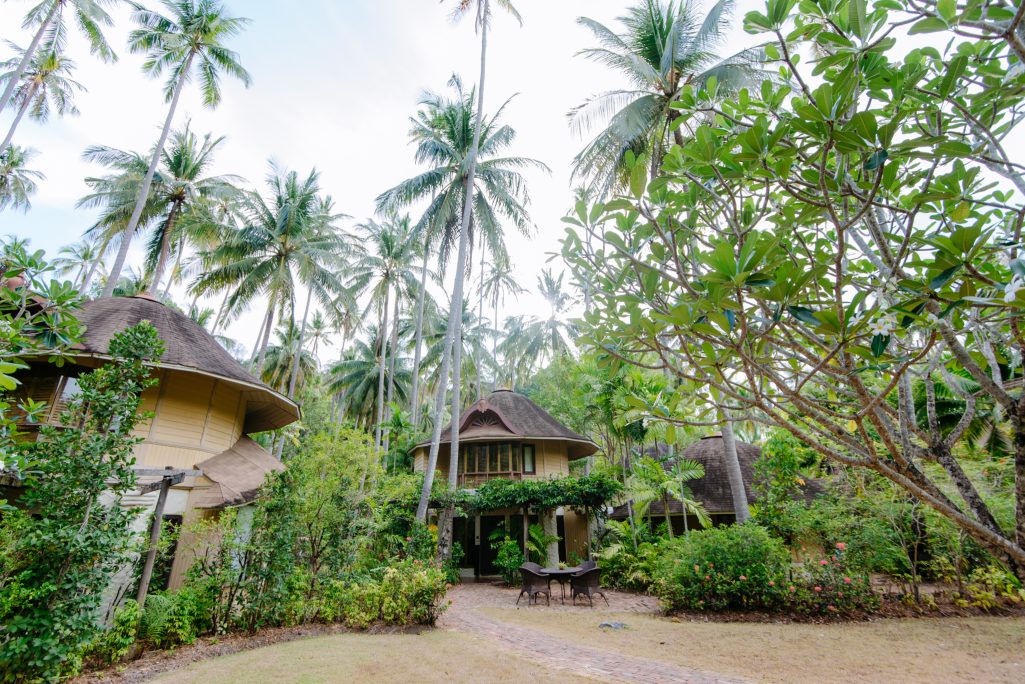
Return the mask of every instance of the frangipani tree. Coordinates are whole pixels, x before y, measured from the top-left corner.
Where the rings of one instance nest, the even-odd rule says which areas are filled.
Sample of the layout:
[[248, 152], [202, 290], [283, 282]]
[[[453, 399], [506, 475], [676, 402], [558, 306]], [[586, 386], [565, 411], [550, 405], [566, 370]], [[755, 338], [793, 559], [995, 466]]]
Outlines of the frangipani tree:
[[[938, 17], [922, 17], [914, 0], [879, 2], [870, 10], [864, 0], [805, 2], [770, 0], [764, 10], [747, 14], [746, 29], [773, 40], [767, 50], [787, 82], [724, 97], [713, 81], [701, 89], [685, 88], [675, 108], [695, 134], [667, 152], [662, 176], [649, 184], [645, 172], [631, 173], [630, 195], [595, 207], [579, 205], [562, 252], [571, 267], [591, 278], [594, 302], [583, 323], [591, 341], [611, 358], [668, 371], [680, 381], [658, 409], [670, 422], [699, 390], [735, 417], [775, 424], [835, 462], [876, 471], [952, 521], [1021, 577], [1025, 577], [1025, 399], [1021, 379], [1025, 270], [1022, 252], [1024, 170], [1004, 148], [1025, 103], [1025, 71], [1009, 34], [997, 32], [962, 41], [955, 33], [979, 21], [979, 7], [937, 2]], [[1013, 438], [1013, 514], [990, 506], [989, 483], [972, 481], [963, 465], [965, 435], [984, 404], [999, 405]], [[958, 422], [940, 421], [935, 399], [940, 382], [965, 403]], [[900, 35], [943, 32], [923, 47], [896, 50]]]

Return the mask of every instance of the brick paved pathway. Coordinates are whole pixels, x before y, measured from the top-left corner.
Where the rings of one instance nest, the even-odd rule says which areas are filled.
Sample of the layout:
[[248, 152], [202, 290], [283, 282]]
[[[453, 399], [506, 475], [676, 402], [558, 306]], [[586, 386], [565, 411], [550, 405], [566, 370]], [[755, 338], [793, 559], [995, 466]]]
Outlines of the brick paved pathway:
[[[512, 624], [481, 614], [478, 609], [486, 607], [508, 608], [514, 604], [517, 591], [486, 585], [463, 584], [453, 588], [449, 593], [452, 604], [442, 618], [440, 626], [489, 639], [489, 643], [556, 670], [565, 671], [607, 682], [625, 682], [649, 684], [747, 684], [742, 680], [685, 668], [656, 661], [578, 645], [540, 631]], [[610, 601], [617, 612], [653, 613], [658, 605], [650, 597], [610, 592]], [[530, 610], [578, 611], [587, 609], [554, 602], [549, 606], [530, 606]]]

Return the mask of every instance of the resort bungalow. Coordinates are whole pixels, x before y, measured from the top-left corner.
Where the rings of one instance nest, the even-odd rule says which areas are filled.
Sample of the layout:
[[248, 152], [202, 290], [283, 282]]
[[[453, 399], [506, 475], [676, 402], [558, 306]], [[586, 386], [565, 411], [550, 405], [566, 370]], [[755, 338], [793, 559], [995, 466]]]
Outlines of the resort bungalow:
[[[469, 490], [489, 479], [500, 478], [516, 480], [553, 478], [570, 475], [569, 461], [585, 458], [597, 452], [597, 445], [561, 424], [527, 397], [503, 388], [482, 398], [463, 412], [458, 421], [459, 438], [458, 485]], [[502, 528], [516, 540], [524, 526], [523, 513], [520, 509], [491, 510], [469, 518], [457, 518], [454, 525], [454, 540], [460, 544], [464, 552], [462, 563], [464, 574], [480, 576], [498, 574], [489, 537], [496, 529]], [[584, 559], [587, 552], [587, 525], [585, 517], [569, 509], [560, 508], [555, 511], [556, 517], [560, 560], [567, 561], [570, 553]], [[452, 425], [443, 430], [435, 478], [448, 478]], [[425, 472], [431, 442], [426, 442], [413, 447], [414, 471]], [[532, 510], [527, 523], [539, 522]]]
[[[138, 424], [135, 434], [142, 438], [135, 451], [140, 487], [161, 479], [154, 471], [167, 468], [192, 473], [168, 491], [163, 516], [172, 526], [215, 515], [222, 509], [250, 504], [267, 474], [284, 467], [248, 435], [286, 426], [299, 418], [299, 407], [255, 378], [221, 347], [207, 331], [182, 313], [144, 296], [103, 298], [85, 302], [77, 318], [85, 325], [84, 339], [70, 351], [71, 362], [59, 368], [41, 359], [30, 363], [30, 368], [19, 373], [21, 394], [49, 404], [45, 421], [56, 423], [66, 401], [77, 392], [77, 376], [109, 361], [109, 342], [115, 334], [142, 321], [150, 321], [165, 344], [165, 353], [153, 370], [159, 384], [143, 392], [141, 410], [154, 415]], [[179, 554], [154, 579], [150, 589], [175, 588], [180, 585], [192, 554]], [[158, 495], [156, 490], [126, 500], [124, 504], [153, 511]], [[150, 516], [141, 515], [137, 524], [141, 530], [148, 525]], [[37, 427], [26, 423], [20, 428], [30, 434]]]
[[[726, 465], [726, 450], [721, 434], [717, 433], [702, 438], [679, 452], [679, 457], [696, 461], [704, 466], [705, 476], [686, 483], [696, 501], [702, 503], [714, 526], [730, 524], [736, 521], [732, 492]], [[758, 499], [751, 486], [756, 480], [755, 463], [761, 455], [760, 447], [737, 441], [736, 446], [748, 502], [754, 502]], [[687, 529], [698, 529], [700, 525], [694, 515], [687, 515], [685, 524], [682, 503], [675, 499], [669, 499], [669, 513], [675, 535], [682, 533]], [[663, 501], [657, 500], [650, 504], [647, 515], [653, 525], [663, 524], [665, 519]], [[814, 481], [807, 481], [803, 487], [805, 496], [811, 497], [823, 491], [821, 485]], [[613, 509], [610, 519], [625, 520], [628, 516], [628, 509], [625, 503]], [[657, 454], [664, 459], [667, 455], [663, 448]], [[671, 458], [666, 462], [667, 468], [671, 463]]]

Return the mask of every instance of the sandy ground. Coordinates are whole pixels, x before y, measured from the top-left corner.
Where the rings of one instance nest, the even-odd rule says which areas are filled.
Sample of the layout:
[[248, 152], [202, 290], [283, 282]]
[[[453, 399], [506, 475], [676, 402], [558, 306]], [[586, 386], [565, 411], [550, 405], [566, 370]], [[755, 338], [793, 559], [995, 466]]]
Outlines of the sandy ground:
[[[506, 608], [480, 608], [482, 614], [504, 622], [536, 629], [569, 642], [756, 681], [817, 684], [825, 682], [885, 682], [953, 684], [957, 682], [1025, 682], [1025, 617], [997, 617], [890, 619], [868, 622], [823, 624], [766, 624], [676, 621], [639, 614], [597, 610], [589, 617], [561, 612], [525, 611]], [[617, 631], [599, 630], [598, 623], [611, 620], [624, 622], [629, 628]]]
[[390, 684], [394, 682], [439, 683], [478, 682], [490, 684], [583, 684], [593, 684], [593, 680], [576, 677], [563, 672], [553, 672], [532, 663], [527, 659], [503, 653], [497, 658], [482, 640], [460, 633], [436, 630], [417, 635], [378, 635], [346, 634], [312, 638], [280, 644], [197, 663], [186, 669], [164, 675], [152, 681], [164, 684], [251, 684], [263, 682], [306, 684], [336, 682], [358, 682], [362, 684]]

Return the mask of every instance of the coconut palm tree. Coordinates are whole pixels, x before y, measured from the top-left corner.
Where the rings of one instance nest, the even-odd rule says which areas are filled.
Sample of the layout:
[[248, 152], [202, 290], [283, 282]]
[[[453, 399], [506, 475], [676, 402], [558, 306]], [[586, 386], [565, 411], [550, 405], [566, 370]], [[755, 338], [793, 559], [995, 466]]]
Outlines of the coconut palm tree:
[[492, 392], [497, 388], [498, 376], [497, 372], [498, 364], [498, 345], [500, 324], [499, 311], [500, 304], [504, 304], [506, 296], [510, 295], [516, 297], [526, 291], [516, 281], [510, 259], [506, 256], [493, 261], [490, 268], [482, 282], [481, 293], [482, 298], [487, 298], [493, 306], [493, 313], [492, 358], [496, 366], [496, 371], [492, 377]]
[[705, 472], [702, 464], [694, 460], [681, 458], [670, 464], [660, 462], [649, 456], [634, 460], [632, 467], [632, 473], [628, 479], [626, 493], [631, 500], [634, 512], [638, 517], [643, 518], [653, 502], [661, 501], [663, 505], [664, 517], [669, 537], [674, 537], [669, 509], [671, 498], [681, 502], [684, 513], [684, 526], [687, 530], [686, 515], [695, 515], [703, 528], [711, 525], [711, 520], [703, 505], [695, 499], [686, 483], [704, 477]]
[[142, 180], [133, 210], [125, 227], [104, 295], [106, 296], [124, 265], [132, 237], [145, 210], [150, 189], [173, 119], [184, 84], [192, 79], [194, 69], [201, 86], [204, 105], [214, 109], [221, 101], [220, 77], [223, 72], [238, 79], [248, 87], [251, 81], [249, 73], [239, 63], [237, 54], [223, 46], [224, 40], [238, 34], [247, 23], [247, 19], [227, 16], [222, 5], [215, 0], [161, 0], [169, 14], [165, 16], [138, 6], [132, 17], [141, 27], [132, 31], [129, 38], [129, 48], [134, 53], [145, 53], [147, 58], [143, 68], [148, 75], [159, 76], [166, 70], [169, 74], [165, 87], [165, 99], [169, 105], [163, 128]]
[[545, 318], [531, 317], [515, 317], [507, 322], [505, 339], [500, 346], [503, 357], [512, 362], [521, 378], [529, 376], [540, 366], [558, 356], [571, 353], [573, 349], [571, 325], [565, 321], [567, 310], [574, 299], [563, 291], [564, 273], [556, 277], [546, 267], [538, 278], [538, 289], [550, 307], [549, 315]]
[[[161, 163], [154, 177], [144, 210], [137, 224], [137, 231], [153, 228], [146, 249], [146, 265], [152, 270], [151, 291], [157, 291], [173, 256], [182, 254], [189, 245], [203, 249], [210, 248], [222, 238], [224, 231], [219, 210], [224, 202], [239, 201], [241, 177], [231, 175], [205, 176], [218, 148], [225, 140], [224, 136], [213, 138], [209, 133], [200, 138], [186, 125], [184, 129], [174, 132], [167, 148], [160, 153]], [[145, 155], [105, 146], [88, 147], [83, 156], [86, 160], [102, 164], [115, 171], [110, 175], [85, 179], [92, 191], [76, 203], [79, 208], [103, 207], [98, 220], [87, 232], [89, 237], [105, 245], [122, 238], [124, 229], [130, 219], [147, 169]]]
[[64, 276], [74, 273], [73, 283], [80, 292], [86, 292], [97, 269], [102, 267], [103, 254], [98, 243], [85, 240], [63, 247], [59, 250], [58, 257], [53, 261], [60, 275]]
[[[382, 369], [390, 373], [380, 353], [385, 349], [387, 335], [374, 325], [368, 331], [368, 340], [358, 339], [343, 355], [343, 359], [333, 364], [328, 373], [328, 391], [339, 396], [343, 407], [343, 412], [351, 418], [355, 424], [368, 428], [376, 422], [376, 406], [380, 388], [379, 376]], [[400, 401], [405, 401], [410, 380], [409, 372], [404, 361], [400, 359], [394, 370], [395, 378], [388, 381], [393, 382], [396, 395]]]
[[286, 171], [272, 163], [266, 182], [270, 191], [267, 200], [256, 193], [246, 194], [239, 211], [243, 226], [226, 234], [223, 242], [203, 255], [204, 261], [211, 266], [192, 286], [191, 291], [198, 294], [229, 291], [225, 304], [226, 318], [243, 310], [259, 297], [265, 297], [267, 305], [263, 323], [255, 341], [253, 359], [255, 368], [262, 368], [271, 333], [277, 320], [287, 314], [294, 318], [296, 297], [301, 288], [308, 291], [307, 303], [314, 298], [325, 308], [330, 308], [344, 289], [339, 275], [350, 246], [334, 224], [342, 215], [334, 213], [330, 199], [320, 196], [319, 175], [315, 168], [302, 180], [295, 171]]
[[[21, 53], [21, 57], [7, 81], [0, 98], [0, 112], [7, 108], [13, 99], [15, 90], [21, 82], [24, 74], [36, 58], [37, 51], [47, 54], [64, 54], [68, 32], [68, 14], [73, 15], [73, 19], [89, 43], [91, 52], [107, 62], [116, 61], [117, 57], [108, 44], [102, 29], [113, 24], [112, 20], [104, 8], [120, 4], [120, 0], [43, 0], [32, 8], [23, 21], [23, 28], [36, 27], [33, 37], [28, 47]], [[0, 154], [4, 151], [5, 146], [0, 148]]]
[[37, 181], [45, 179], [45, 175], [41, 172], [25, 168], [35, 153], [33, 149], [11, 145], [0, 153], [0, 211], [8, 208], [26, 211], [31, 207], [29, 198], [37, 189]]
[[[390, 215], [383, 221], [368, 220], [356, 227], [362, 249], [360, 257], [352, 266], [352, 275], [346, 286], [353, 291], [370, 297], [368, 307], [377, 308], [378, 328], [381, 332], [380, 341], [387, 346], [380, 353], [385, 362], [380, 365], [375, 435], [375, 447], [380, 451], [383, 447], [383, 425], [386, 420], [385, 407], [390, 401], [390, 392], [385, 389], [385, 376], [394, 377], [394, 373], [386, 373], [388, 338], [391, 334], [391, 357], [395, 356], [398, 333], [398, 317], [401, 301], [417, 291], [419, 285], [412, 265], [417, 251], [415, 236], [411, 233], [409, 216]], [[394, 308], [394, 315], [389, 319], [389, 308]]]
[[[69, 77], [74, 67], [72, 60], [57, 52], [37, 52], [30, 64], [21, 74], [20, 81], [15, 87], [10, 103], [16, 110], [15, 117], [0, 147], [0, 151], [6, 149], [11, 142], [20, 122], [26, 113], [35, 121], [45, 122], [53, 110], [60, 116], [79, 114], [73, 102], [74, 91], [85, 91], [83, 86]], [[7, 70], [0, 75], [0, 84], [15, 78], [21, 58], [15, 57], [0, 64], [0, 69]], [[12, 43], [7, 43], [16, 53], [23, 55], [24, 51]]]
[[693, 0], [639, 0], [619, 20], [624, 29], [621, 33], [590, 18], [580, 17], [577, 21], [593, 33], [600, 46], [578, 53], [627, 77], [629, 87], [600, 94], [571, 110], [569, 116], [573, 131], [583, 134], [602, 122], [604, 126], [573, 160], [573, 178], [586, 181], [593, 196], [601, 198], [623, 179], [626, 154], [649, 155], [653, 175], [659, 171], [669, 138], [682, 144], [682, 132], [672, 125], [678, 114], [671, 106], [686, 85], [700, 87], [714, 77], [721, 92], [729, 92], [757, 84], [768, 76], [760, 67], [765, 58], [761, 48], [746, 49], [722, 59], [720, 50], [725, 35], [731, 25], [734, 0], [718, 0], [702, 19]]
[[296, 385], [304, 385], [317, 374], [317, 364], [315, 356], [302, 345], [300, 329], [294, 322], [288, 321], [278, 327], [275, 332], [276, 342], [268, 346], [263, 367], [260, 374], [261, 379], [268, 385], [284, 392], [287, 386], [294, 395]]

